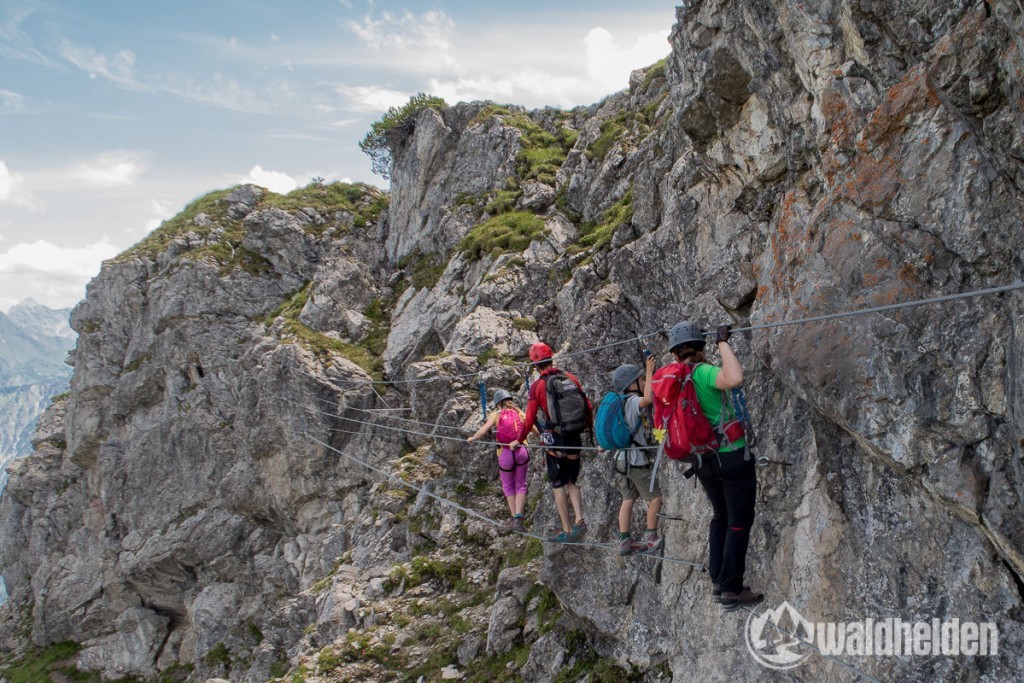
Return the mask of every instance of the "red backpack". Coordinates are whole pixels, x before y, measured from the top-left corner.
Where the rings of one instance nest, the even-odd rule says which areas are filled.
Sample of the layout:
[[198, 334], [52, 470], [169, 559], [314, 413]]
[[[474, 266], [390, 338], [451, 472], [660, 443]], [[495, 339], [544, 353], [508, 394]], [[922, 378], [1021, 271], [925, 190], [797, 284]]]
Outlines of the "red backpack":
[[654, 428], [664, 431], [663, 448], [665, 456], [673, 460], [682, 460], [716, 451], [720, 443], [711, 424], [701, 409], [692, 377], [696, 365], [676, 362], [663, 367], [656, 371], [652, 380], [652, 390], [654, 398]]

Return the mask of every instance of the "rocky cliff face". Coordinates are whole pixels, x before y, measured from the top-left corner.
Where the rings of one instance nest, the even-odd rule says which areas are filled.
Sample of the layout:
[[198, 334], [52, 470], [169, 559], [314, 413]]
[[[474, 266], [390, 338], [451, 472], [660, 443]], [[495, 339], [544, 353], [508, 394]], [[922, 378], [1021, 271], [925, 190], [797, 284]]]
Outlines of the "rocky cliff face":
[[[637, 680], [759, 680], [770, 674], [746, 652], [743, 613], [723, 615], [710, 600], [707, 579], [691, 565], [666, 562], [658, 579], [645, 559], [623, 563], [602, 547], [543, 547], [499, 537], [488, 524], [430, 500], [431, 491], [497, 518], [502, 511], [492, 459], [444, 435], [464, 435], [479, 422], [475, 372], [491, 386], [524, 390], [515, 360], [539, 336], [565, 353], [628, 339], [683, 319], [755, 325], [1002, 284], [1021, 278], [1024, 193], [1024, 10], [1019, 3], [705, 2], [680, 7], [667, 62], [634, 74], [629, 89], [585, 110], [532, 112], [478, 103], [422, 112], [395, 145], [390, 206], [370, 187], [314, 186], [284, 198], [250, 187], [209, 195], [103, 271], [72, 318], [80, 336], [71, 396], [43, 421], [34, 456], [16, 463], [3, 501], [0, 567], [12, 594], [0, 631], [9, 650], [73, 639], [82, 643], [78, 666], [146, 677], [185, 663], [196, 677], [262, 680], [286, 671], [340, 681], [450, 676], [537, 680], [633, 675]], [[743, 334], [737, 341], [762, 454], [792, 464], [759, 471], [759, 510], [747, 571], [751, 584], [815, 621], [954, 618], [997, 623], [1001, 646], [994, 657], [845, 657], [846, 661], [880, 679], [1011, 678], [1021, 667], [1024, 532], [1019, 512], [1024, 490], [1021, 296], [1014, 294]], [[708, 513], [704, 497], [671, 466], [665, 472], [666, 534], [669, 557], [703, 561]], [[618, 501], [603, 460], [587, 461], [581, 487], [593, 539], [610, 540]], [[641, 351], [636, 342], [572, 357], [565, 362], [597, 397], [612, 369]], [[828, 659], [815, 657], [778, 678], [846, 681], [850, 672]], [[544, 534], [554, 523], [551, 497], [535, 474], [530, 509], [532, 528]], [[337, 453], [367, 461], [428, 490], [415, 497]], [[406, 383], [373, 388], [364, 381], [381, 374]]]

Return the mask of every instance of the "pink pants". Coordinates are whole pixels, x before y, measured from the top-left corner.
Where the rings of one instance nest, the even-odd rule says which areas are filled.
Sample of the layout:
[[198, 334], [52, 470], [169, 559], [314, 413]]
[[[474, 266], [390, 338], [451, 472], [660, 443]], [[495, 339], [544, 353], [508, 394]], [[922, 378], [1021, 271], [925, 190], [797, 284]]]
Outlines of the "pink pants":
[[505, 497], [527, 493], [527, 483], [529, 452], [525, 447], [520, 446], [514, 453], [507, 446], [501, 448], [498, 458], [499, 475]]

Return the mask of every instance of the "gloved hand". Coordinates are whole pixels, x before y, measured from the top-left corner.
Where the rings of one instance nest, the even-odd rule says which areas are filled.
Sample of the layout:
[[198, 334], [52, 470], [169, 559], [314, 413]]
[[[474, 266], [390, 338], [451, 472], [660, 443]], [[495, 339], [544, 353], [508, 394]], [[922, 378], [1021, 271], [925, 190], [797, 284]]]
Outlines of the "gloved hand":
[[730, 326], [726, 325], [722, 325], [717, 328], [716, 344], [723, 342], [728, 342], [730, 335]]

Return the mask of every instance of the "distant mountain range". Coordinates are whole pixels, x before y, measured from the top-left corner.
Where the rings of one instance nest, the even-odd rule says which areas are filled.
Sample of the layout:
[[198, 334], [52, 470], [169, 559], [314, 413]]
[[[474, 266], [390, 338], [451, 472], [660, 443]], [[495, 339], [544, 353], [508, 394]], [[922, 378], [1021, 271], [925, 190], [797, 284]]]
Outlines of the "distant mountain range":
[[31, 439], [38, 418], [49, 404], [52, 396], [66, 391], [72, 370], [64, 361], [68, 351], [76, 345], [76, 335], [69, 325], [70, 309], [55, 310], [40, 304], [32, 299], [27, 299], [10, 309], [7, 314], [0, 312], [0, 491], [8, 478], [4, 467], [12, 459], [32, 452]]

